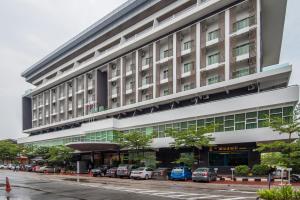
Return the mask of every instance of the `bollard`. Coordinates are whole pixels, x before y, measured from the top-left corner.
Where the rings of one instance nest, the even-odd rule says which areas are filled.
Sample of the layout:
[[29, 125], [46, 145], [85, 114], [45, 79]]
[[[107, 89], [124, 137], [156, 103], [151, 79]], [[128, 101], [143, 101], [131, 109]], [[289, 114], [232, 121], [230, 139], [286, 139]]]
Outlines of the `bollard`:
[[11, 190], [11, 188], [8, 177], [6, 177], [6, 191], [8, 194]]

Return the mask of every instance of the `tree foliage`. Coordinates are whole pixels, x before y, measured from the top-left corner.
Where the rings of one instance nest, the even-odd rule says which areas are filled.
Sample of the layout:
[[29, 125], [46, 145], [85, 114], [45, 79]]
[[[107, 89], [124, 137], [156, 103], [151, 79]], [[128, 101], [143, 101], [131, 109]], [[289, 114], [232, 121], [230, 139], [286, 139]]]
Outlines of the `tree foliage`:
[[178, 149], [179, 148], [185, 148], [189, 147], [194, 149], [198, 149], [198, 164], [200, 161], [200, 151], [203, 147], [207, 147], [212, 146], [211, 142], [215, 140], [214, 139], [211, 134], [214, 131], [215, 125], [207, 125], [207, 126], [196, 128], [194, 126], [187, 129], [178, 131], [179, 130], [170, 130], [170, 135], [172, 135], [174, 139], [174, 142], [170, 145]]
[[2, 162], [7, 161], [14, 161], [19, 154], [21, 149], [20, 148], [17, 144], [15, 144], [12, 142], [8, 140], [2, 140], [4, 141], [0, 141], [0, 159]]
[[[137, 162], [144, 159], [144, 150], [149, 147], [153, 137], [152, 136], [151, 134], [145, 134], [141, 132], [135, 131], [133, 132], [124, 133], [120, 132], [116, 134], [118, 134], [118, 142], [122, 148], [127, 148], [128, 150], [133, 152], [133, 153], [137, 156], [133, 159]], [[139, 150], [142, 150], [142, 156], [139, 156]]]
[[287, 167], [291, 167], [295, 170], [300, 169], [300, 143], [299, 139], [297, 140], [293, 139], [293, 135], [300, 134], [299, 111], [299, 106], [300, 105], [296, 106], [291, 119], [287, 120], [280, 118], [275, 117], [270, 119], [269, 126], [274, 131], [278, 133], [287, 135], [287, 140], [275, 141], [271, 143], [267, 143], [259, 144], [257, 150], [262, 153], [272, 153], [266, 155], [269, 156], [264, 159], [265, 164], [271, 165], [275, 164]]

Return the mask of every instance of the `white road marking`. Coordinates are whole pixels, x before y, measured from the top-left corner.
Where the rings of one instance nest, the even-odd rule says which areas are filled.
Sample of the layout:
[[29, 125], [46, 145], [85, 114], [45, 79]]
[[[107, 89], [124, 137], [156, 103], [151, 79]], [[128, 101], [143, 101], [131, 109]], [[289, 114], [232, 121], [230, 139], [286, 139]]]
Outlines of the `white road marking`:
[[196, 197], [184, 198], [187, 200], [195, 200], [204, 199], [208, 199], [212, 198], [223, 197], [219, 195], [206, 195], [208, 196]]

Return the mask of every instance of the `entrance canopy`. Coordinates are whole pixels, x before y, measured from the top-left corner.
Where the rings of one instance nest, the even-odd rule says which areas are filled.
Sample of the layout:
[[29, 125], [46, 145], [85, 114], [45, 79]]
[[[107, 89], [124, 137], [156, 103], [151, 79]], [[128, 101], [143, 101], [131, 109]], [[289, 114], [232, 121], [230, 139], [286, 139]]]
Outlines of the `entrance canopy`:
[[65, 145], [73, 149], [80, 151], [115, 151], [119, 150], [120, 146], [118, 144], [109, 142], [72, 142]]

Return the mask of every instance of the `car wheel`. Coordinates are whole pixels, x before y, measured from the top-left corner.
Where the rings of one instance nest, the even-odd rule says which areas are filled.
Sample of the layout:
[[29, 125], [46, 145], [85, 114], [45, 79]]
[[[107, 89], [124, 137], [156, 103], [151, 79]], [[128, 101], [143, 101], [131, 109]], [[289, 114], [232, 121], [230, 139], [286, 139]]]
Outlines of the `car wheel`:
[[147, 173], [145, 176], [145, 180], [148, 180], [149, 179], [149, 175]]

